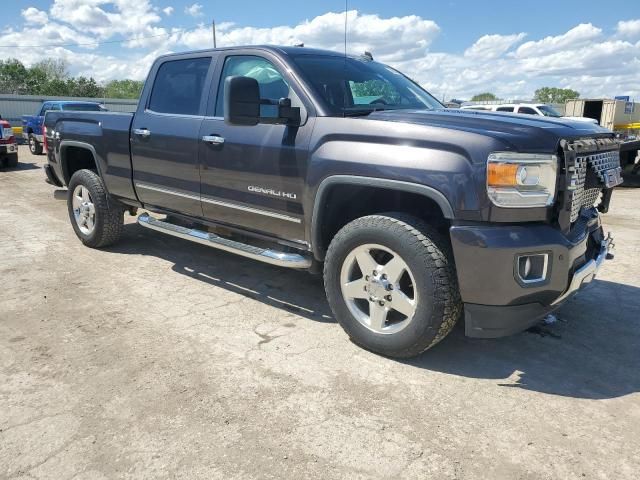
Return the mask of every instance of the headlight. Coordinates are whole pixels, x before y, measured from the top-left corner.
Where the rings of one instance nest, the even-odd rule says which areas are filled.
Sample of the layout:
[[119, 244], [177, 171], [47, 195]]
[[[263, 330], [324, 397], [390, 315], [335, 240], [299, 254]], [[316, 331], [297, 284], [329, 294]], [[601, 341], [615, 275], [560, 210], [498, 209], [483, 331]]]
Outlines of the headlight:
[[506, 152], [497, 152], [489, 154], [487, 168], [487, 192], [490, 199], [496, 206], [508, 208], [529, 207], [545, 207], [553, 204], [555, 197], [558, 158], [554, 155], [514, 153]]

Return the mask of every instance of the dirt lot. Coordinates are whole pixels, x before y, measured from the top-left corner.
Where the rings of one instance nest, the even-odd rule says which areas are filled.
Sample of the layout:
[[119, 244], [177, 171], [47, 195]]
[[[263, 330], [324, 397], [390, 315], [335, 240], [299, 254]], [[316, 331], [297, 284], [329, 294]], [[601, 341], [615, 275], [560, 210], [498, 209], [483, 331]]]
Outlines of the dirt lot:
[[301, 272], [279, 269], [141, 229], [129, 216], [124, 237], [119, 245], [100, 252], [83, 247], [72, 232], [66, 212], [65, 192], [44, 183], [43, 157], [33, 157], [22, 147], [20, 169], [0, 173], [0, 478], [48, 478], [55, 479], [150, 478], [226, 479], [255, 478], [424, 478], [491, 479], [638, 478], [640, 462], [640, 189], [618, 189], [606, 222], [617, 238], [617, 258], [608, 263], [593, 286], [558, 310], [558, 323], [500, 340], [465, 339], [461, 325], [436, 348], [415, 360], [402, 362], [382, 358], [353, 346], [330, 315], [320, 279]]

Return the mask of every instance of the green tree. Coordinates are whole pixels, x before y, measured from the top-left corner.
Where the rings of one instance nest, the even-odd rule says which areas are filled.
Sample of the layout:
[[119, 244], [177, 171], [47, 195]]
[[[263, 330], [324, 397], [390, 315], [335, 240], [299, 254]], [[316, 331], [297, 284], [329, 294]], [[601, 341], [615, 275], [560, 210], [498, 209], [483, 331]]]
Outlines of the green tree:
[[81, 76], [67, 80], [68, 92], [68, 96], [81, 97], [103, 97], [103, 88], [99, 86], [93, 78], [88, 78]]
[[28, 94], [28, 70], [18, 59], [9, 59], [5, 61], [0, 60], [0, 93], [9, 94]]
[[534, 101], [544, 103], [551, 103], [564, 104], [567, 100], [579, 98], [580, 94], [576, 90], [551, 87], [543, 87], [535, 91], [534, 97]]
[[106, 98], [137, 99], [139, 98], [143, 87], [143, 82], [134, 80], [124, 79], [126, 80], [114, 80], [107, 83], [104, 88], [104, 95]]
[[498, 97], [494, 94], [489, 92], [485, 92], [485, 93], [478, 94], [473, 96], [471, 100], [472, 101], [493, 101], [498, 100]]
[[68, 64], [65, 60], [61, 59], [47, 58], [33, 65], [30, 69], [37, 69], [43, 71], [48, 81], [59, 80], [66, 80], [70, 77], [68, 70]]

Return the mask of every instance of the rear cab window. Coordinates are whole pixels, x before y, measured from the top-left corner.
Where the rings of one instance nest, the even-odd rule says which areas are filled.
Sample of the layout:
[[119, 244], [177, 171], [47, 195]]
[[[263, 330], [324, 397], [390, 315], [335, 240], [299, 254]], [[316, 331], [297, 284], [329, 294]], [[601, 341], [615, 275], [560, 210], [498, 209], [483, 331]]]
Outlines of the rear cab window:
[[175, 60], [168, 60], [161, 64], [157, 71], [148, 104], [147, 109], [156, 113], [183, 115], [199, 115], [203, 93], [212, 57], [203, 57]]
[[538, 115], [538, 112], [532, 108], [528, 107], [519, 107], [518, 113], [523, 114]]
[[98, 104], [89, 104], [91, 103], [83, 104], [78, 103], [76, 104], [73, 103], [69, 104], [62, 104], [62, 110], [67, 111], [103, 111], [107, 109]]

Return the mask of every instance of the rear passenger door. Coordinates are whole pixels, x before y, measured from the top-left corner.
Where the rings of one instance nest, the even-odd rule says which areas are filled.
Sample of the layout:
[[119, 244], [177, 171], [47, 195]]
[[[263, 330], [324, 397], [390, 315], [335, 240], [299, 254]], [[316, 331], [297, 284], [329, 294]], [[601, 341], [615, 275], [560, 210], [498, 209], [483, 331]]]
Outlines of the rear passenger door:
[[131, 127], [131, 152], [134, 184], [140, 201], [148, 207], [156, 207], [193, 216], [203, 216], [200, 201], [200, 175], [198, 161], [198, 143], [199, 133], [205, 110], [212, 73], [212, 55], [195, 54], [176, 58], [167, 57], [158, 61], [149, 73], [154, 82], [147, 82]]

